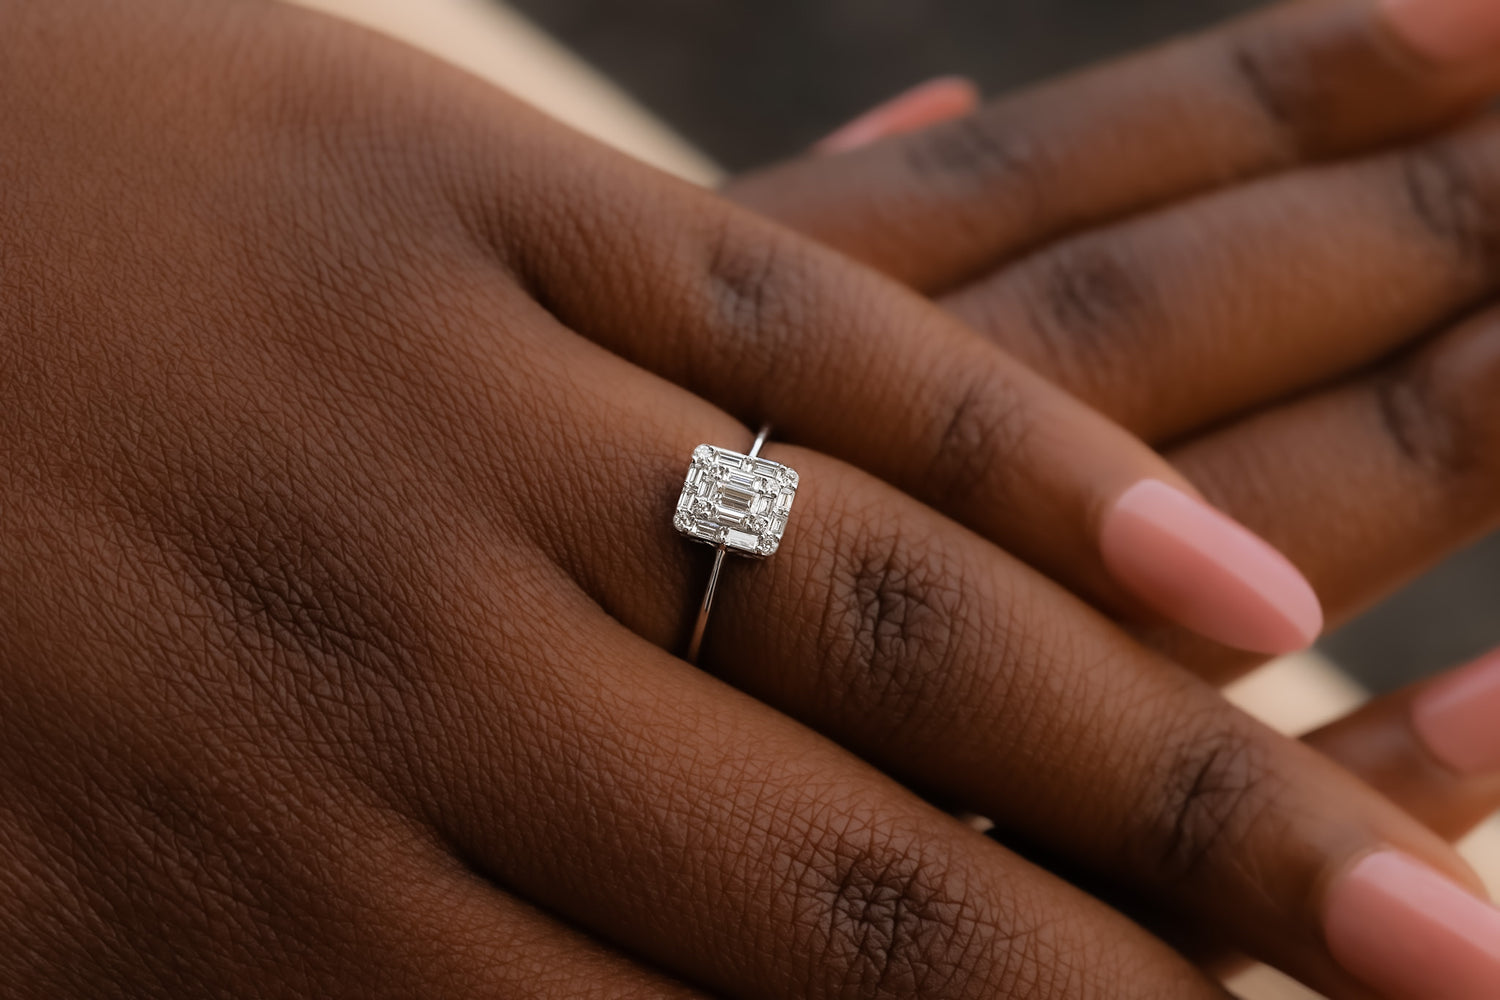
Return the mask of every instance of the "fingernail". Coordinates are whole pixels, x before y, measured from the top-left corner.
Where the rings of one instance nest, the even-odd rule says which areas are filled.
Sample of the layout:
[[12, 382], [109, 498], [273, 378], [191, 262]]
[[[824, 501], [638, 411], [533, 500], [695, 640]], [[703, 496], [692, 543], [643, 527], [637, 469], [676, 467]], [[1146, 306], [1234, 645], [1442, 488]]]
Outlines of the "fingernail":
[[1412, 709], [1413, 728], [1432, 755], [1459, 774], [1473, 775], [1500, 771], [1500, 651], [1478, 661], [1433, 684], [1415, 699]]
[[1487, 55], [1500, 54], [1500, 4], [1493, 0], [1382, 0], [1382, 8], [1387, 21], [1396, 35], [1420, 55], [1441, 63], [1465, 62]]
[[946, 77], [924, 83], [876, 107], [850, 122], [816, 144], [815, 151], [827, 154], [848, 152], [887, 137], [913, 131], [967, 114], [973, 110], [979, 101], [977, 89], [971, 81], [962, 78]]
[[1391, 1000], [1493, 1000], [1500, 995], [1500, 912], [1426, 865], [1402, 853], [1387, 851], [1366, 857], [1331, 887], [1325, 910], [1325, 933], [1332, 955], [1346, 970]]
[[1167, 618], [1223, 644], [1268, 655], [1307, 649], [1323, 629], [1322, 605], [1308, 582], [1287, 559], [1259, 537], [1204, 502], [1161, 481], [1149, 480], [1136, 484], [1117, 500], [1102, 522], [1100, 542], [1103, 559], [1115, 578]]

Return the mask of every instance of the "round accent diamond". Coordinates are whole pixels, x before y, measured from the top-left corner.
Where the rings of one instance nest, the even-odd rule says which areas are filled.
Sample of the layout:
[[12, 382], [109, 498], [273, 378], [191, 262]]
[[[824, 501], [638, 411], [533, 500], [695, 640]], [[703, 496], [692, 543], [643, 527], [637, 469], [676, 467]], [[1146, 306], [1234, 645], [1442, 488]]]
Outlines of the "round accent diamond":
[[714, 449], [707, 445], [700, 445], [693, 451], [692, 456], [693, 460], [700, 464], [706, 464], [712, 462], [715, 456]]
[[685, 513], [678, 513], [674, 518], [674, 527], [681, 532], [688, 533], [692, 532], [695, 526], [692, 518]]
[[790, 468], [783, 468], [780, 472], [779, 477], [785, 485], [795, 488], [799, 483], [800, 478], [797, 472]]

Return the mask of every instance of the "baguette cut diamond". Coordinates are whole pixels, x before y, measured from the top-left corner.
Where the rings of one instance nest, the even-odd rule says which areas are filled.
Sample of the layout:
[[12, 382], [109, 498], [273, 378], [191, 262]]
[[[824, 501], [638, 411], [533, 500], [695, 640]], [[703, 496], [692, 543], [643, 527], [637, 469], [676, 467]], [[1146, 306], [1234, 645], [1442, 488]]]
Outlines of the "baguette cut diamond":
[[674, 526], [685, 536], [706, 544], [723, 545], [741, 555], [762, 558], [774, 554], [780, 545], [800, 479], [789, 467], [761, 458], [703, 444], [694, 450], [688, 475], [676, 507]]

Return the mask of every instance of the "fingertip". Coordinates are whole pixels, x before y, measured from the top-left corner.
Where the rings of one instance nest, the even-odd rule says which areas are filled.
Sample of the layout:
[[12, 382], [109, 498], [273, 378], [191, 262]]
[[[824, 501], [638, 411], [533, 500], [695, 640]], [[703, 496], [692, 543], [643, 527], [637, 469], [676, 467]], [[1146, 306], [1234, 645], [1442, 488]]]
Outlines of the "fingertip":
[[815, 153], [828, 155], [853, 151], [883, 139], [913, 131], [969, 114], [979, 105], [980, 97], [977, 86], [967, 78], [952, 76], [935, 79], [919, 85], [868, 111], [840, 128], [813, 146]]
[[1500, 652], [1494, 652], [1425, 688], [1413, 701], [1411, 711], [1412, 728], [1428, 752], [1444, 766], [1457, 775], [1474, 776], [1500, 772], [1500, 660]]
[[1476, 1000], [1500, 996], [1500, 910], [1416, 858], [1392, 849], [1366, 855], [1331, 885], [1324, 912], [1325, 935], [1334, 958], [1351, 974], [1395, 1000]]
[[1160, 480], [1143, 480], [1117, 498], [1101, 523], [1099, 543], [1105, 564], [1116, 579], [1156, 611], [1176, 623], [1223, 644], [1257, 653], [1278, 655], [1306, 649], [1321, 634], [1324, 623], [1322, 606], [1310, 583], [1281, 553], [1232, 519], [1195, 497]]

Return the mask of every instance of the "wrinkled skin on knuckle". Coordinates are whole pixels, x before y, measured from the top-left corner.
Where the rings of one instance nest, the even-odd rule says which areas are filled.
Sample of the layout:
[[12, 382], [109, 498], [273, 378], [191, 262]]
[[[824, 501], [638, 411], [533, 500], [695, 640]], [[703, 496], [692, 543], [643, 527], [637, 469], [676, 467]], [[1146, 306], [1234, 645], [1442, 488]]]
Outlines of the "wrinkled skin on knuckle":
[[862, 505], [852, 497], [835, 506], [841, 513], [817, 535], [824, 540], [813, 553], [805, 545], [799, 559], [814, 558], [813, 578], [822, 581], [822, 594], [800, 606], [816, 618], [807, 622], [807, 633], [816, 636], [816, 661], [825, 665], [825, 675], [816, 686], [814, 696], [825, 700], [817, 715], [840, 730], [864, 728], [873, 746], [896, 742], [915, 754], [922, 739], [930, 739], [934, 721], [955, 698], [968, 672], [959, 660], [961, 624], [966, 616], [966, 590], [957, 561], [947, 557], [940, 540], [873, 506]]
[[1029, 336], [1021, 340], [1020, 353], [1053, 380], [1083, 398], [1122, 412], [1145, 408], [1136, 380], [1126, 377], [1141, 364], [1139, 357], [1150, 349], [1161, 351], [1160, 338], [1170, 333], [1169, 313], [1153, 280], [1136, 262], [1146, 255], [1132, 244], [1132, 236], [1122, 233], [1074, 238], [1021, 265], [1008, 279], [1011, 297], [1018, 298]]
[[1440, 488], [1464, 509], [1476, 504], [1486, 509], [1500, 493], [1500, 367], [1500, 324], [1494, 314], [1485, 314], [1421, 353], [1397, 362], [1376, 379], [1371, 396], [1378, 426], [1385, 434], [1394, 454]]
[[1356, 5], [1329, 4], [1318, 7], [1267, 7], [1217, 33], [1210, 51], [1212, 75], [1224, 81], [1228, 93], [1242, 109], [1245, 126], [1264, 134], [1263, 144], [1280, 153], [1282, 161], [1331, 158], [1379, 139], [1389, 140], [1392, 123], [1422, 120], [1421, 108], [1443, 89], [1442, 78], [1427, 75], [1400, 45], [1392, 45], [1382, 32], [1371, 29], [1367, 11]]
[[[829, 282], [832, 273], [811, 246], [786, 233], [732, 215], [713, 221], [701, 251], [701, 279], [695, 278], [687, 285], [705, 298], [690, 314], [709, 317], [710, 329], [684, 329], [676, 349], [688, 359], [684, 386], [708, 392], [727, 409], [753, 423], [767, 411], [762, 394], [778, 383], [777, 368], [791, 357], [802, 363], [832, 362], [827, 353], [803, 342], [804, 331], [818, 329], [817, 315], [826, 310], [820, 299], [854, 288], [852, 282]], [[713, 371], [734, 371], [733, 380], [713, 379]]]
[[1456, 421], [1449, 416], [1447, 405], [1434, 391], [1432, 366], [1421, 359], [1414, 359], [1387, 373], [1377, 381], [1373, 396], [1379, 423], [1394, 451], [1406, 461], [1444, 479], [1460, 476], [1471, 467], [1474, 457]]
[[1394, 202], [1404, 208], [1414, 234], [1437, 247], [1452, 263], [1455, 279], [1487, 289], [1500, 280], [1500, 187], [1493, 179], [1500, 164], [1500, 128], [1488, 123], [1437, 142], [1424, 144], [1399, 154], [1393, 176], [1398, 188]]
[[962, 870], [953, 859], [890, 826], [849, 814], [787, 840], [802, 852], [786, 860], [793, 884], [795, 924], [817, 966], [808, 973], [814, 996], [833, 998], [955, 997], [1061, 997], [1071, 995], [1058, 988], [1072, 978], [1065, 962], [1047, 962], [1049, 935], [1020, 912], [998, 913], [971, 891], [975, 876]]
[[[847, 324], [847, 302], [858, 301], [859, 281], [874, 279], [837, 256], [769, 223], [734, 209], [701, 192], [681, 192], [648, 178], [628, 197], [622, 197], [615, 165], [575, 155], [563, 178], [541, 178], [555, 189], [553, 203], [519, 226], [533, 229], [530, 249], [518, 250], [515, 267], [525, 288], [559, 320], [627, 360], [664, 376], [752, 425], [762, 420], [775, 400], [765, 397], [787, 380], [776, 377], [790, 358], [803, 366], [834, 366], [839, 358], [819, 341], [807, 342], [806, 333], [835, 320]], [[651, 323], [653, 336], [637, 336], [640, 323]], [[579, 282], [584, 271], [601, 277], [597, 282]]]
[[[1052, 216], [1055, 210], [1048, 195], [1054, 189], [1050, 176], [1056, 153], [1047, 146], [1048, 127], [1025, 112], [1023, 104], [1001, 103], [981, 111], [897, 139], [901, 162], [917, 190], [948, 193], [954, 202], [974, 203], [975, 194], [986, 193], [984, 203], [992, 206], [992, 211], [978, 214], [967, 211], [949, 215], [959, 229], [952, 237], [958, 244], [991, 247], [997, 232], [1026, 232]], [[975, 268], [975, 277], [984, 269]]]
[[926, 457], [904, 473], [911, 480], [908, 489], [917, 496], [934, 500], [963, 520], [964, 512], [1008, 506], [1014, 501], [1006, 493], [1008, 478], [996, 471], [1025, 465], [1027, 450], [1032, 445], [1037, 415], [1028, 394], [996, 361], [987, 358], [976, 364], [946, 365], [929, 382], [944, 389], [929, 394], [923, 424], [930, 428], [930, 447], [919, 452]]
[[1246, 121], [1253, 122], [1287, 163], [1311, 151], [1309, 145], [1313, 138], [1326, 133], [1329, 89], [1309, 49], [1294, 43], [1284, 32], [1267, 29], [1264, 23], [1224, 34], [1214, 56], [1227, 91], [1246, 112]]
[[1267, 748], [1248, 723], [1241, 724], [1226, 711], [1216, 708], [1162, 719], [1163, 743], [1144, 766], [1160, 773], [1142, 783], [1157, 792], [1129, 819], [1134, 828], [1124, 838], [1132, 869], [1147, 885], [1162, 882], [1191, 885], [1199, 892], [1220, 881], [1251, 857], [1275, 843], [1277, 832], [1270, 827], [1283, 813], [1276, 807], [1285, 786], [1269, 763]]

